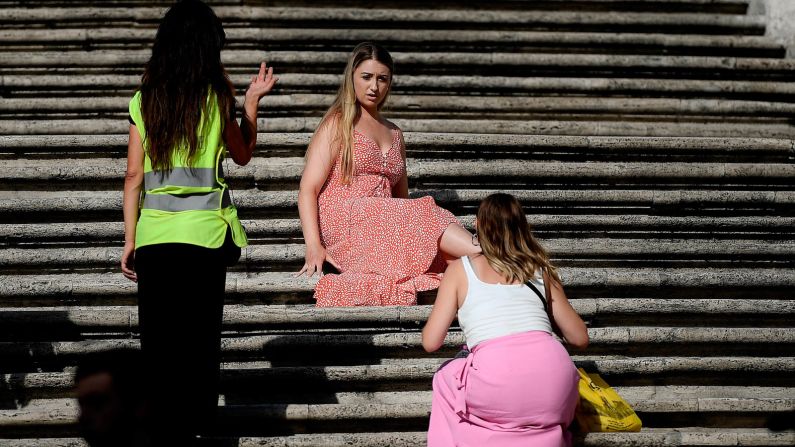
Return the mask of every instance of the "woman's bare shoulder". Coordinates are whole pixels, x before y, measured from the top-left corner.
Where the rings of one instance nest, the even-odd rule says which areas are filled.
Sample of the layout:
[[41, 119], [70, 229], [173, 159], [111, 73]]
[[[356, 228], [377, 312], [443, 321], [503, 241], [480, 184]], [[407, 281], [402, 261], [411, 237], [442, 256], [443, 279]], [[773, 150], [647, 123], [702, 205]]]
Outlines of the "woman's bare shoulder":
[[382, 123], [382, 124], [392, 131], [397, 131], [402, 133], [402, 131], [399, 126], [398, 126], [389, 120], [383, 118]]
[[454, 260], [449, 263], [444, 273], [445, 276], [451, 275], [455, 276], [464, 275], [464, 269], [463, 260], [460, 258]]

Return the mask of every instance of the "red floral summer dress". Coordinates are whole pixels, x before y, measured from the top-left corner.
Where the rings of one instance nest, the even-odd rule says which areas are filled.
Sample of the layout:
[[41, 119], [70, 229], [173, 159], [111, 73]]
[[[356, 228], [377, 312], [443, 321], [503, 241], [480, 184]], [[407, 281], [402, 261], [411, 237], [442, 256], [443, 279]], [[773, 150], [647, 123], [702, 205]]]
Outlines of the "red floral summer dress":
[[354, 131], [354, 175], [350, 184], [342, 184], [339, 156], [318, 197], [321, 240], [330, 256], [340, 265], [341, 274], [325, 274], [316, 285], [315, 292], [316, 306], [412, 305], [417, 303], [416, 292], [437, 288], [446, 265], [439, 253], [438, 242], [445, 229], [457, 220], [450, 212], [437, 206], [433, 198], [406, 199], [392, 198], [392, 187], [402, 178], [406, 167], [402, 158], [403, 140], [401, 130], [393, 129], [391, 147], [385, 155], [375, 141], [358, 131]]

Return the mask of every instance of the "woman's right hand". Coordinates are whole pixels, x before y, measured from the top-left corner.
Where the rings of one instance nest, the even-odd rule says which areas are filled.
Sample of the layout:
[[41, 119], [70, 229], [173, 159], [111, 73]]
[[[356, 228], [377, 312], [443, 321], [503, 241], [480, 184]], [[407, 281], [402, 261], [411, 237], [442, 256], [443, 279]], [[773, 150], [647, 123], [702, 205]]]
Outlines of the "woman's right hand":
[[135, 259], [135, 242], [125, 242], [125, 244], [121, 260], [121, 269], [124, 276], [134, 282], [137, 282], [137, 275], [135, 271], [134, 261]]
[[279, 79], [273, 75], [273, 67], [267, 67], [265, 62], [261, 62], [260, 68], [258, 74], [252, 77], [249, 87], [245, 93], [245, 102], [247, 103], [251, 102], [258, 103], [261, 98], [270, 92], [275, 84]]
[[327, 261], [332, 264], [335, 268], [339, 269], [339, 267], [335, 261], [329, 256], [325, 247], [321, 244], [306, 244], [305, 259], [305, 263], [302, 268], [295, 276], [299, 276], [305, 274], [310, 277], [317, 273], [322, 276], [322, 269], [324, 261]]

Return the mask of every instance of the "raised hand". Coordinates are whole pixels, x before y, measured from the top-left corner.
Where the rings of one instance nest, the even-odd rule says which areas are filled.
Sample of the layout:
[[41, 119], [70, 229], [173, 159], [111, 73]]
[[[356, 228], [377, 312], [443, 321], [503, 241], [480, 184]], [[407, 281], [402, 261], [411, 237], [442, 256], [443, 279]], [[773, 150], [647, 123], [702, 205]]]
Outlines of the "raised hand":
[[261, 98], [271, 91], [274, 85], [278, 81], [278, 77], [273, 76], [273, 67], [267, 67], [265, 62], [263, 61], [260, 66], [259, 72], [257, 75], [252, 77], [251, 82], [245, 94], [246, 102], [252, 101], [258, 103]]

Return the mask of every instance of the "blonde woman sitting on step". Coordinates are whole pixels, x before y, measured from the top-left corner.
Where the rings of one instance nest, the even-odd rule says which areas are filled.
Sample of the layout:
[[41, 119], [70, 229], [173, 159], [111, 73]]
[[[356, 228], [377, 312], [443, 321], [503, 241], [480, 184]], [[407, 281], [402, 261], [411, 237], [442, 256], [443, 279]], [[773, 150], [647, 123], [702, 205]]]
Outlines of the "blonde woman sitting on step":
[[337, 97], [321, 121], [308, 147], [298, 198], [300, 217], [306, 248], [304, 265], [298, 274], [322, 274], [324, 261], [332, 265], [340, 272], [323, 275], [314, 289], [318, 306], [401, 305], [416, 305], [416, 291], [436, 289], [446, 265], [442, 252], [450, 259], [479, 252], [479, 248], [472, 244], [472, 235], [460, 225], [450, 212], [437, 206], [432, 198], [409, 199], [405, 148], [402, 131], [380, 114], [393, 83], [394, 67], [390, 54], [378, 45], [366, 42], [356, 46], [349, 56]]

